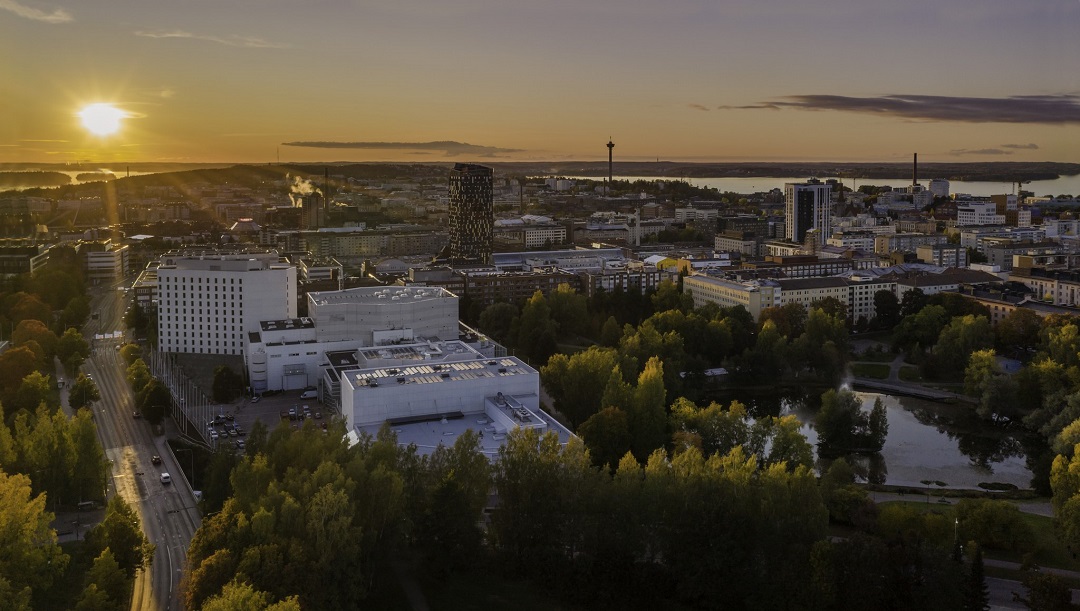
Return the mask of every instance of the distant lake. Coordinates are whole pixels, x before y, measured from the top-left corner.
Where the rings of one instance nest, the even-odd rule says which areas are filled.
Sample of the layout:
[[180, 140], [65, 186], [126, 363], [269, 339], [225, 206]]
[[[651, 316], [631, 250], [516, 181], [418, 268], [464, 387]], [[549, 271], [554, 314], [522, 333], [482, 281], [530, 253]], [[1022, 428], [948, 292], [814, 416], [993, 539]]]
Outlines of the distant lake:
[[[688, 182], [694, 186], [715, 188], [723, 192], [750, 193], [771, 191], [774, 187], [782, 190], [785, 183], [807, 181], [808, 176], [784, 178], [762, 177], [743, 178], [739, 177], [699, 178], [626, 176], [614, 176], [615, 179], [632, 181], [643, 180], [647, 181], [660, 180], [672, 181], [679, 180]], [[1032, 192], [1037, 196], [1069, 194], [1080, 197], [1080, 175], [1062, 176], [1053, 180], [1033, 181], [1022, 186], [1024, 190]], [[1014, 193], [1015, 185], [1007, 182], [982, 182], [950, 181], [950, 193], [961, 193], [982, 197], [1010, 193]], [[858, 179], [854, 181], [854, 188], [867, 184], [880, 186], [903, 187], [910, 185], [910, 180], [899, 179]], [[928, 185], [932, 175], [919, 180], [924, 187]], [[853, 180], [849, 177], [842, 182], [849, 187], [853, 187]], [[579, 179], [602, 180], [602, 177], [575, 177]], [[836, 177], [818, 176], [822, 180]]]
[[[1021, 431], [986, 423], [974, 416], [972, 406], [963, 404], [943, 404], [912, 398], [865, 392], [857, 392], [867, 410], [871, 408], [876, 398], [881, 397], [887, 409], [889, 430], [884, 449], [878, 454], [870, 457], [856, 455], [848, 458], [866, 476], [889, 485], [923, 488], [922, 480], [943, 481], [950, 488], [977, 489], [980, 483], [1009, 483], [1023, 489], [1031, 488], [1032, 471], [1027, 466], [1025, 449]], [[725, 392], [715, 399], [725, 405], [734, 399], [740, 400], [754, 417], [793, 414], [803, 423], [802, 432], [816, 449], [817, 434], [812, 425], [816, 410], [817, 398], [792, 391], [764, 395], [734, 392]]]

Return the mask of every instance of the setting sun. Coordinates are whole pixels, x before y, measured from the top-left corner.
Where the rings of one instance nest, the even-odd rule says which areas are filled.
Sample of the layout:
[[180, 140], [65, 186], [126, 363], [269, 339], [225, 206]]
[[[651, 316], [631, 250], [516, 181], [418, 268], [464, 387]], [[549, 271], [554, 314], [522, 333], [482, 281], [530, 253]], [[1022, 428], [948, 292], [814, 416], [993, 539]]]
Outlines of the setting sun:
[[78, 113], [84, 127], [95, 135], [104, 136], [110, 135], [118, 131], [120, 127], [121, 120], [130, 116], [126, 112], [109, 104], [103, 103], [96, 103], [85, 107]]

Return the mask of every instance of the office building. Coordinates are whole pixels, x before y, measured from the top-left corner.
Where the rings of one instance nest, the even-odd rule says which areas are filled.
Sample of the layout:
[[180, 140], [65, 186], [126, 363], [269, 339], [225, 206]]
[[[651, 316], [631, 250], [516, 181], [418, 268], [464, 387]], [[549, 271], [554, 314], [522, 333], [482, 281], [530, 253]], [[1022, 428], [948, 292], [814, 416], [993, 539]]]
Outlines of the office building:
[[824, 245], [827, 238], [832, 234], [830, 226], [831, 218], [831, 186], [816, 179], [811, 179], [804, 183], [785, 183], [785, 238], [791, 242], [803, 243], [809, 230], [817, 228], [819, 245]]
[[296, 318], [297, 312], [297, 279], [295, 266], [282, 262], [275, 251], [187, 251], [165, 255], [157, 269], [158, 295], [158, 327], [159, 349], [164, 352], [233, 355], [242, 355], [246, 332], [260, 330], [260, 321]]
[[474, 261], [487, 262], [491, 259], [494, 220], [493, 205], [493, 169], [479, 165], [458, 163], [451, 171], [449, 182], [449, 256], [452, 261]]

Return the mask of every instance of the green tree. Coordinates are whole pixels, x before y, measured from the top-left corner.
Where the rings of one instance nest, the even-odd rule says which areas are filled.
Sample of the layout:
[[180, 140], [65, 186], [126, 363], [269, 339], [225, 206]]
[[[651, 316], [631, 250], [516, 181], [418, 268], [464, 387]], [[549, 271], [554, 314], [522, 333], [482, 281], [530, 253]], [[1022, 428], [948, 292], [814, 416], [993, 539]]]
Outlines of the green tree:
[[584, 335], [588, 333], [589, 317], [586, 297], [579, 294], [567, 284], [563, 283], [550, 293], [547, 297], [552, 319], [558, 322], [560, 333], [564, 335]]
[[146, 363], [141, 359], [137, 359], [127, 367], [126, 374], [126, 379], [134, 394], [138, 395], [143, 391], [152, 378], [152, 376]]
[[1031, 611], [1069, 611], [1075, 608], [1071, 603], [1072, 595], [1069, 584], [1061, 577], [1052, 573], [1033, 571], [1027, 571], [1022, 582], [1027, 591], [1027, 597], [1019, 597], [1019, 601], [1025, 604]]
[[138, 407], [145, 418], [153, 425], [159, 424], [169, 412], [172, 404], [172, 396], [166, 385], [156, 378], [151, 378], [136, 398]]
[[142, 348], [137, 344], [130, 343], [123, 345], [120, 351], [120, 355], [126, 365], [129, 366], [137, 360], [142, 358]]
[[142, 532], [139, 517], [127, 502], [119, 495], [114, 495], [109, 501], [103, 521], [89, 531], [86, 536], [87, 548], [98, 554], [109, 548], [120, 568], [129, 578], [133, 578], [138, 569], [148, 567], [152, 561], [155, 548]]
[[100, 400], [101, 397], [94, 380], [84, 374], [80, 373], [71, 387], [69, 394], [69, 405], [72, 409], [77, 410], [84, 407], [88, 407], [94, 402]]
[[44, 404], [51, 408], [59, 407], [50, 377], [36, 371], [26, 376], [20, 384], [16, 393], [16, 400], [13, 407], [17, 410], [21, 409], [31, 412], [35, 411], [39, 405]]
[[120, 609], [126, 597], [129, 582], [129, 578], [120, 567], [109, 548], [105, 548], [94, 560], [92, 565], [86, 574], [87, 587], [80, 599], [78, 608], [85, 609]]
[[934, 350], [937, 365], [942, 368], [961, 372], [967, 366], [970, 355], [979, 350], [993, 349], [994, 337], [988, 318], [974, 315], [954, 318], [941, 332]]
[[15, 348], [8, 349], [0, 355], [0, 402], [13, 407], [17, 402], [17, 390], [25, 378], [33, 373], [42, 366], [38, 358], [27, 346], [23, 345]]
[[74, 328], [67, 328], [57, 341], [56, 352], [62, 363], [72, 372], [76, 371], [90, 354], [90, 349], [89, 345], [78, 330]]
[[526, 303], [519, 318], [518, 337], [515, 344], [523, 353], [525, 357], [536, 363], [545, 363], [557, 350], [558, 324], [551, 316], [551, 310], [543, 293], [538, 290]]
[[842, 323], [846, 321], [848, 317], [848, 311], [847, 304], [834, 297], [827, 297], [812, 301], [807, 309], [808, 311], [821, 310], [828, 316], [838, 319]]
[[30, 608], [29, 601], [34, 592], [41, 592], [49, 588], [64, 572], [69, 560], [57, 543], [56, 533], [49, 527], [54, 515], [45, 510], [45, 495], [31, 496], [31, 480], [23, 475], [9, 475], [0, 469], [0, 551], [0, 592], [5, 594], [4, 603], [14, 608]]
[[649, 359], [643, 372], [640, 374], [628, 415], [629, 432], [631, 440], [630, 449], [639, 460], [644, 460], [656, 449], [662, 447], [667, 437], [667, 418], [665, 406], [666, 391], [664, 383], [663, 364], [656, 356]]
[[650, 298], [654, 312], [662, 312], [670, 310], [677, 310], [684, 313], [689, 312], [693, 307], [693, 301], [692, 297], [681, 292], [677, 284], [669, 280], [664, 280], [660, 284]]
[[994, 327], [997, 340], [996, 345], [1003, 350], [1010, 350], [1023, 352], [1032, 351], [1038, 346], [1042, 327], [1042, 318], [1031, 309], [1019, 307], [1011, 311]]
[[231, 402], [239, 395], [242, 389], [243, 381], [239, 374], [226, 365], [219, 365], [214, 371], [212, 390], [214, 401], [221, 403]]
[[602, 408], [601, 401], [605, 388], [599, 381], [608, 380], [618, 364], [618, 353], [614, 350], [594, 346], [569, 356], [562, 354], [553, 355], [546, 365], [540, 369], [542, 381], [554, 404], [554, 409], [564, 415], [574, 428], [578, 426]]
[[13, 345], [18, 346], [34, 340], [44, 351], [46, 359], [51, 359], [56, 353], [58, 338], [41, 320], [27, 319], [19, 322], [12, 333], [11, 339]]
[[301, 607], [297, 598], [293, 596], [279, 602], [270, 604], [268, 593], [256, 590], [248, 583], [235, 580], [225, 586], [220, 593], [207, 599], [201, 607], [201, 611], [300, 611]]
[[915, 288], [904, 292], [900, 303], [901, 309], [901, 315], [905, 317], [914, 315], [919, 313], [922, 309], [928, 305], [928, 298], [921, 289]]
[[834, 451], [870, 450], [875, 451], [880, 450], [887, 435], [888, 428], [884, 405], [878, 399], [870, 414], [863, 412], [861, 402], [856, 394], [846, 390], [836, 391], [831, 389], [822, 395], [822, 405], [815, 420], [815, 428], [818, 433], [819, 444]]
[[783, 337], [793, 340], [802, 335], [808, 316], [807, 309], [800, 303], [790, 303], [783, 306], [775, 306], [766, 308], [762, 311], [758, 321], [759, 329], [763, 330], [768, 321], [772, 321], [778, 333]]
[[631, 446], [631, 439], [628, 418], [626, 412], [618, 407], [609, 405], [589, 418], [577, 428], [577, 432], [583, 440], [597, 466], [613, 469], [618, 466], [620, 460], [629, 450]]
[[516, 331], [515, 323], [519, 315], [519, 310], [514, 304], [499, 302], [491, 305], [484, 309], [479, 318], [479, 329], [497, 341], [506, 344], [516, 340], [513, 336], [513, 332]]
[[878, 290], [874, 295], [875, 316], [874, 323], [877, 328], [886, 329], [890, 329], [896, 326], [899, 322], [901, 318], [901, 305], [894, 292], [886, 289]]
[[603, 346], [608, 347], [613, 347], [617, 346], [622, 336], [623, 331], [614, 316], [609, 316], [605, 321], [601, 328], [599, 343]]
[[971, 567], [968, 568], [967, 581], [963, 586], [963, 611], [990, 611], [990, 589], [986, 584], [986, 568], [983, 563], [983, 547], [976, 544], [975, 549], [971, 556]]
[[68, 429], [73, 456], [72, 473], [71, 480], [75, 497], [79, 502], [87, 500], [104, 501], [108, 471], [108, 463], [97, 434], [96, 425], [90, 412], [86, 410], [80, 410], [71, 420]]

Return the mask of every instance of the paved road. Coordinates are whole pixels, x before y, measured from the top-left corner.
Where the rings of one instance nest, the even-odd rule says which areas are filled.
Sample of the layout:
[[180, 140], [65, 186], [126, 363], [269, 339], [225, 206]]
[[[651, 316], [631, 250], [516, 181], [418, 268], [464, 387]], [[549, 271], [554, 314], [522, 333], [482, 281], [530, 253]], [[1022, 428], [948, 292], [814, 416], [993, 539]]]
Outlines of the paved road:
[[[157, 549], [150, 569], [137, 573], [132, 602], [132, 610], [180, 610], [178, 587], [184, 571], [187, 548], [201, 520], [194, 498], [163, 438], [153, 436], [147, 421], [133, 418], [134, 398], [125, 380], [123, 362], [113, 344], [98, 342], [83, 369], [94, 378], [103, 399], [93, 405], [100, 436], [111, 466], [110, 493], [120, 494], [139, 514], [145, 534]], [[126, 298], [114, 286], [96, 291], [92, 304], [100, 319], [89, 321], [86, 330], [88, 335], [120, 329]], [[173, 474], [173, 485], [164, 485], [159, 481], [162, 470]], [[163, 463], [157, 467], [150, 462], [153, 455], [161, 456]]]

